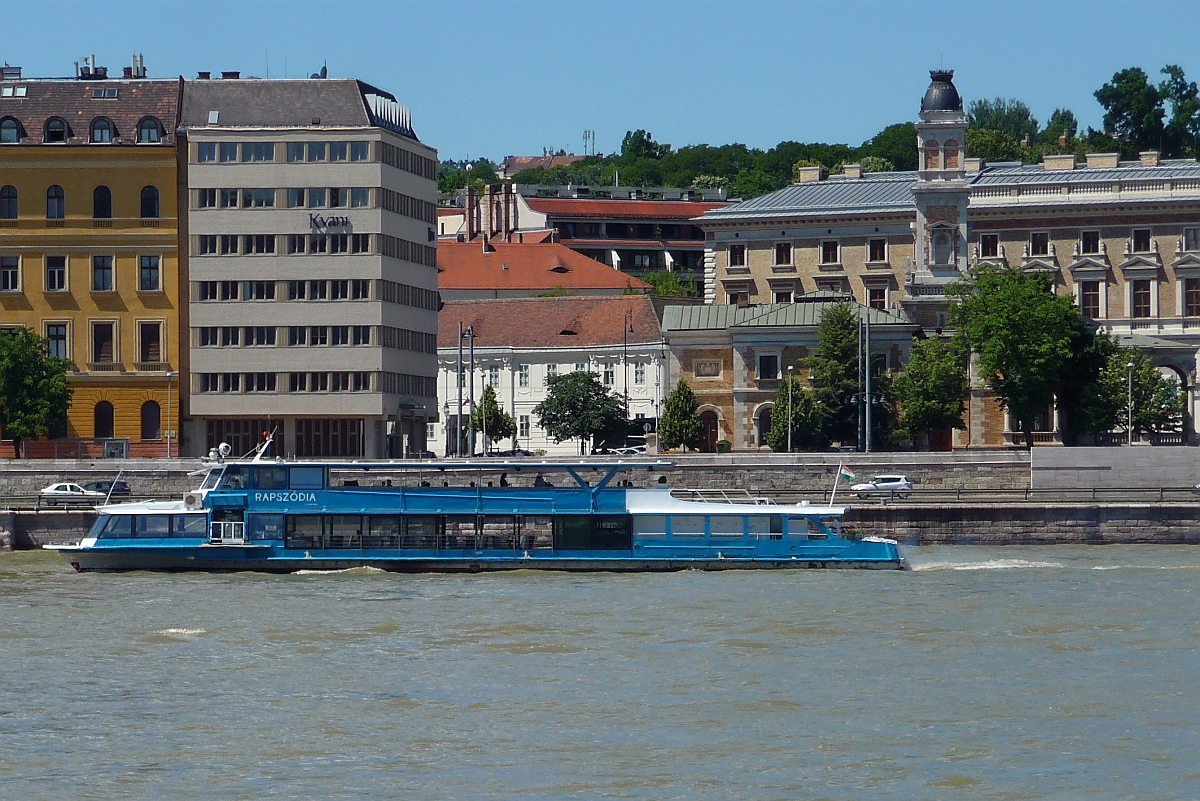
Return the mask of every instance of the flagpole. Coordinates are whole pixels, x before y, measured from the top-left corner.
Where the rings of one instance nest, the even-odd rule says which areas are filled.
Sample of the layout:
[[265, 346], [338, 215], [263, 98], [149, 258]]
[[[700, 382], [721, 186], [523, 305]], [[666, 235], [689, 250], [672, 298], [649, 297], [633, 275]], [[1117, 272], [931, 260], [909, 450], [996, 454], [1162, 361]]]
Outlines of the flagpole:
[[828, 505], [833, 506], [837, 486], [842, 470], [842, 463], [839, 463], [835, 476], [835, 480]]

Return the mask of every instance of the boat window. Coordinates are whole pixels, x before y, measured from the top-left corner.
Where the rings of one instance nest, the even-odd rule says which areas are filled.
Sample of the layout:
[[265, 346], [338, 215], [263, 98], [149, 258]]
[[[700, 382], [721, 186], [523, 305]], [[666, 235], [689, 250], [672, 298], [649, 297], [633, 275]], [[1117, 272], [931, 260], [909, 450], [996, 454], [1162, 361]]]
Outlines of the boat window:
[[249, 471], [247, 467], [243, 466], [232, 465], [226, 467], [219, 487], [224, 490], [243, 490], [248, 488], [249, 484]]
[[781, 539], [783, 530], [782, 523], [782, 518], [779, 516], [756, 516], [749, 518], [749, 528], [751, 537], [765, 539]]
[[712, 538], [728, 539], [732, 538], [741, 539], [744, 535], [744, 524], [745, 518], [741, 516], [711, 516], [710, 521], [710, 529]]
[[126, 538], [130, 536], [131, 526], [131, 516], [125, 515], [114, 515], [107, 517], [107, 522], [100, 536], [106, 538]]
[[439, 536], [441, 524], [441, 517], [434, 515], [407, 515], [403, 517], [404, 530], [402, 548], [425, 548], [434, 549], [439, 547]]
[[324, 488], [324, 475], [325, 469], [321, 467], [306, 466], [289, 468], [289, 484], [291, 489], [298, 490], [318, 490]]
[[210, 490], [216, 488], [223, 472], [223, 468], [215, 468], [208, 472], [200, 488], [206, 490]]
[[554, 518], [554, 548], [561, 550], [627, 550], [632, 547], [631, 536], [631, 518], [627, 515], [562, 515]]
[[520, 521], [520, 546], [522, 550], [541, 549], [549, 549], [553, 547], [553, 517], [544, 515], [523, 516]]
[[319, 549], [323, 547], [323, 520], [321, 515], [292, 515], [286, 517], [285, 530], [285, 547], [303, 549]]
[[170, 536], [170, 515], [139, 515], [135, 517], [136, 524], [134, 536], [146, 538], [164, 538]]
[[810, 530], [810, 523], [808, 519], [803, 517], [788, 517], [788, 535], [793, 538], [806, 537]]
[[647, 515], [634, 517], [634, 530], [637, 537], [641, 539], [663, 539], [666, 535], [666, 517], [661, 515]]
[[207, 522], [205, 514], [188, 514], [184, 515], [175, 515], [171, 536], [181, 538], [187, 537], [204, 538], [207, 534]]
[[[369, 517], [367, 527], [364, 531], [362, 544], [364, 548], [385, 548], [394, 549], [400, 547], [400, 531], [401, 517], [391, 515], [387, 516], [376, 515]], [[293, 480], [296, 468], [293, 468]]]
[[703, 537], [705, 532], [704, 517], [696, 515], [681, 515], [671, 517], [672, 538], [691, 537]]
[[252, 540], [278, 540], [283, 539], [284, 523], [284, 516], [277, 514], [251, 514], [247, 516], [246, 536]]
[[361, 548], [361, 537], [363, 516], [336, 515], [327, 517], [328, 527], [327, 547], [334, 548]]
[[512, 515], [502, 516], [483, 516], [481, 520], [479, 548], [509, 550], [516, 548], [518, 543], [520, 518]]
[[282, 466], [257, 466], [253, 468], [254, 480], [255, 489], [287, 489], [287, 468]]
[[444, 527], [445, 547], [453, 549], [474, 549], [476, 533], [476, 515], [446, 515], [444, 519]]
[[95, 522], [89, 530], [88, 537], [101, 537], [106, 526], [111, 516], [102, 514], [97, 517]]

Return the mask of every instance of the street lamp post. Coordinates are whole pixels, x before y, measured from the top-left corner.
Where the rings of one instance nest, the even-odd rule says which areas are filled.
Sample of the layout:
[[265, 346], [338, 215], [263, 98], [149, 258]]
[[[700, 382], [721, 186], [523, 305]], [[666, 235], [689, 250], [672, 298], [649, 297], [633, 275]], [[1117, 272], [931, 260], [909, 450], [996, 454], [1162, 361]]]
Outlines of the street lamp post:
[[790, 455], [792, 452], [792, 401], [793, 383], [794, 365], [789, 365], [787, 369], [788, 391], [787, 438], [787, 450]]
[[1132, 445], [1133, 441], [1133, 374], [1135, 366], [1133, 361], [1127, 363], [1128, 384], [1127, 399], [1127, 444]]
[[167, 456], [168, 460], [172, 455], [172, 437], [175, 432], [172, 423], [173, 418], [172, 411], [172, 379], [178, 375], [173, 371], [166, 372], [167, 386], [167, 411], [166, 422], [167, 428], [165, 433], [166, 437]]
[[443, 417], [445, 432], [445, 440], [444, 455], [449, 458], [450, 454], [450, 430], [449, 411], [448, 400], [444, 402], [443, 409]]
[[632, 324], [632, 319], [633, 313], [631, 309], [627, 309], [624, 316], [622, 361], [623, 367], [624, 396], [625, 416], [628, 420], [629, 412], [629, 396], [628, 365], [627, 356], [628, 334], [633, 331]]

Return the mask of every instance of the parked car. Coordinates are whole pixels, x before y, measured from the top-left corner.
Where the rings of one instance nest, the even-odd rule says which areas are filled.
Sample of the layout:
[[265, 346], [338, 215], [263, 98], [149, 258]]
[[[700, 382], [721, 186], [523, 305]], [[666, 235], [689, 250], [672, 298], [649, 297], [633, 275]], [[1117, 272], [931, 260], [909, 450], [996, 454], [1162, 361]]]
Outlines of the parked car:
[[98, 504], [103, 503], [106, 497], [106, 493], [87, 489], [77, 484], [64, 482], [51, 485], [41, 490], [38, 497], [39, 502], [51, 506], [60, 504], [77, 503]]
[[83, 485], [83, 489], [99, 492], [109, 497], [127, 497], [131, 495], [131, 490], [126, 481], [116, 481], [102, 480], [88, 483]]
[[609, 453], [616, 455], [629, 456], [641, 455], [645, 453], [645, 446], [631, 446], [614, 449]]
[[890, 474], [872, 477], [868, 482], [853, 485], [849, 490], [860, 498], [864, 498], [872, 495], [893, 494], [901, 498], [907, 498], [913, 489], [912, 483], [904, 475]]

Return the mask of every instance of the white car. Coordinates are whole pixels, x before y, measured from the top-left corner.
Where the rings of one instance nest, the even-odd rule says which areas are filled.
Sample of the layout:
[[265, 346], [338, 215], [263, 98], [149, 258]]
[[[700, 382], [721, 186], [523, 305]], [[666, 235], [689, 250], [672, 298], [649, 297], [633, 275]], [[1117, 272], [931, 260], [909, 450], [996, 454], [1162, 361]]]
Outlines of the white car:
[[52, 506], [61, 503], [78, 503], [103, 504], [107, 496], [106, 493], [87, 489], [75, 483], [57, 483], [42, 489], [39, 494], [39, 502]]
[[883, 494], [889, 495], [893, 494], [901, 498], [907, 498], [913, 489], [913, 485], [906, 476], [897, 474], [873, 476], [868, 482], [853, 485], [849, 490], [860, 498]]
[[645, 453], [645, 446], [631, 446], [612, 450], [611, 453], [615, 455], [630, 456], [641, 455]]

